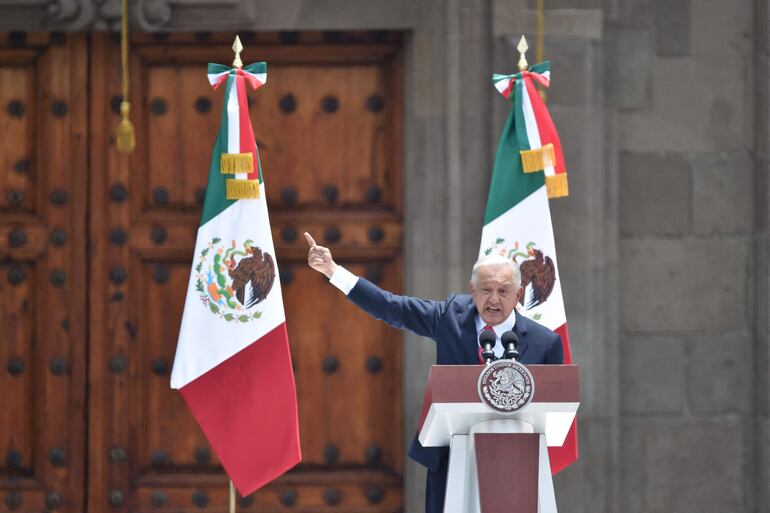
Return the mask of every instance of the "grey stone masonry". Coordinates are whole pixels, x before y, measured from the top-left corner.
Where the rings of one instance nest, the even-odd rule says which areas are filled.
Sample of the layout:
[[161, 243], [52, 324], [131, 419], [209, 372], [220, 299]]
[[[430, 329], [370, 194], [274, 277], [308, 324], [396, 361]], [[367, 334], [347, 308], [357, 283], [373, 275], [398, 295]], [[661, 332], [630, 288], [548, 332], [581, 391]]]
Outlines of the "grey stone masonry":
[[674, 337], [629, 336], [621, 338], [621, 375], [624, 381], [621, 396], [622, 412], [630, 414], [682, 414], [686, 408], [686, 347], [683, 341]]
[[[637, 87], [608, 79], [612, 105], [618, 109], [620, 266], [618, 280], [621, 344], [621, 509], [626, 512], [767, 512], [768, 467], [766, 422], [768, 318], [767, 229], [768, 196], [766, 159], [768, 127], [767, 0], [726, 2], [721, 0], [619, 1], [612, 22], [617, 25], [615, 38], [632, 52], [616, 51], [615, 62], [638, 80]], [[639, 35], [651, 30], [652, 45]], [[607, 70], [607, 77], [615, 78], [617, 71]]]
[[653, 33], [651, 29], [622, 27], [616, 24], [611, 24], [606, 32], [607, 52], [606, 86], [608, 93], [609, 102], [614, 106], [621, 108], [649, 108], [651, 101], [651, 96], [653, 52], [652, 45]]
[[688, 388], [687, 393], [689, 410], [692, 414], [706, 417], [730, 413], [745, 415], [751, 414], [753, 389], [752, 374], [748, 368], [752, 359], [753, 340], [747, 331], [719, 334], [710, 334], [691, 338], [688, 342], [688, 367], [685, 375], [687, 380]]
[[633, 235], [680, 235], [691, 232], [691, 168], [684, 156], [680, 153], [670, 153], [666, 154], [654, 153], [622, 152], [620, 156], [620, 225], [622, 234]]
[[734, 152], [700, 153], [687, 155], [692, 169], [692, 231], [700, 235], [731, 235], [740, 234], [749, 235], [753, 230], [754, 194], [754, 164], [749, 151]]
[[622, 512], [627, 513], [717, 513], [747, 511], [744, 487], [746, 458], [743, 448], [744, 422], [738, 419], [719, 420], [705, 418], [687, 419], [629, 417], [623, 420]]
[[690, 46], [690, 8], [691, 0], [668, 0], [655, 2], [655, 15], [656, 49], [658, 54], [662, 56], [677, 57], [688, 55]]
[[682, 332], [702, 332], [708, 330], [739, 330], [748, 328], [749, 309], [746, 277], [750, 262], [750, 241], [746, 238], [690, 239], [633, 238], [621, 241], [621, 280], [620, 289], [621, 325], [623, 330], [637, 333]]

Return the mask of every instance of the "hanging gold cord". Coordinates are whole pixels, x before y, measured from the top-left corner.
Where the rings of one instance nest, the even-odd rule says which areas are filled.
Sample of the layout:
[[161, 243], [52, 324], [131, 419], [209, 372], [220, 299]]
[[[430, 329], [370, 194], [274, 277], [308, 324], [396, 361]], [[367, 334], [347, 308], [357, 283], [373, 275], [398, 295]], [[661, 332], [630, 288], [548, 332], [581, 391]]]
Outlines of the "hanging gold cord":
[[127, 0], [122, 0], [121, 33], [121, 54], [122, 76], [122, 99], [120, 107], [121, 116], [121, 120], [117, 129], [117, 147], [120, 152], [125, 153], [131, 153], [135, 146], [135, 137], [134, 128], [129, 117], [130, 112], [129, 91], [129, 74], [128, 51], [128, 23]]
[[[543, 62], [544, 46], [544, 0], [537, 0], [536, 9], [536, 57], [535, 62], [539, 63]], [[544, 103], [546, 100], [546, 89], [540, 88], [539, 93]]]

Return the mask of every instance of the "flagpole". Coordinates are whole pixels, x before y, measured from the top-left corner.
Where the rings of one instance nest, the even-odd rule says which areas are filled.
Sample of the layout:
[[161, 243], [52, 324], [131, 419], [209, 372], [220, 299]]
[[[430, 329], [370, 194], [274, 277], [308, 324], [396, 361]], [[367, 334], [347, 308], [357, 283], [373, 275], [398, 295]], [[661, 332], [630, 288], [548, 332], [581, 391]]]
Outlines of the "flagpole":
[[[240, 69], [243, 65], [240, 55], [243, 49], [242, 44], [238, 35], [236, 35], [232, 48], [235, 54], [235, 56], [232, 64], [234, 68]], [[236, 500], [235, 489], [233, 481], [229, 479], [229, 513], [236, 513]]]

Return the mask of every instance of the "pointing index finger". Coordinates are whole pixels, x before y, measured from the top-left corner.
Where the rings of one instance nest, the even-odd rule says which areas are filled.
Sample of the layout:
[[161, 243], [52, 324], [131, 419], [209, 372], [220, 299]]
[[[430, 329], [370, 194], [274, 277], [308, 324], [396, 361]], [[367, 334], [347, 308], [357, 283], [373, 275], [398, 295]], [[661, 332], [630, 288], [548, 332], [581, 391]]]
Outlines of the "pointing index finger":
[[304, 232], [304, 235], [307, 242], [311, 247], [313, 247], [317, 245], [315, 241], [312, 237], [308, 232]]

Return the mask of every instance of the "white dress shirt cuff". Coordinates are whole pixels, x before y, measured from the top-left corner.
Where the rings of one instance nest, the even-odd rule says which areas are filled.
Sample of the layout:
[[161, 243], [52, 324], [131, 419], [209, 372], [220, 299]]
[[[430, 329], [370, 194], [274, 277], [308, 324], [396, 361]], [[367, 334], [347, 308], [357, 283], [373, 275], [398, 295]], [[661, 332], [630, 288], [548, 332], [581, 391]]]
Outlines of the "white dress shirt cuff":
[[357, 283], [359, 278], [343, 267], [338, 264], [329, 282], [343, 292], [347, 296]]

